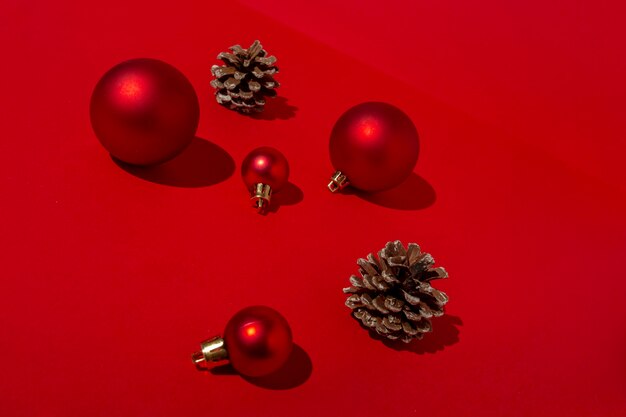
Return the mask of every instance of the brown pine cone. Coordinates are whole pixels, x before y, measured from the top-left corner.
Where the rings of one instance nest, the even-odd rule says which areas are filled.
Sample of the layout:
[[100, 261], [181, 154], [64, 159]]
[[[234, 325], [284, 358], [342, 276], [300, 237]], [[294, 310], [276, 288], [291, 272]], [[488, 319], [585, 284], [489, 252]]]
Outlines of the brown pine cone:
[[390, 339], [399, 339], [406, 343], [416, 339], [421, 339], [424, 333], [432, 331], [430, 318], [442, 316], [444, 312], [444, 306], [448, 301], [447, 295], [431, 286], [429, 281], [449, 277], [443, 267], [433, 267], [434, 259], [430, 254], [421, 252], [420, 247], [411, 242], [406, 250], [400, 241], [390, 242], [378, 253], [378, 259], [372, 253], [366, 258], [357, 261], [361, 278], [354, 275], [350, 277], [351, 287], [344, 288], [344, 293], [351, 294], [344, 303], [353, 310], [353, 315], [365, 326]]
[[257, 39], [247, 50], [238, 45], [230, 47], [231, 52], [222, 52], [216, 57], [223, 61], [224, 65], [215, 65], [210, 69], [215, 78], [210, 83], [216, 90], [215, 95], [218, 103], [228, 108], [245, 114], [262, 111], [266, 102], [265, 97], [273, 97], [277, 96], [276, 89], [280, 84], [272, 77], [280, 70], [274, 65], [277, 60], [275, 56], [269, 56]]

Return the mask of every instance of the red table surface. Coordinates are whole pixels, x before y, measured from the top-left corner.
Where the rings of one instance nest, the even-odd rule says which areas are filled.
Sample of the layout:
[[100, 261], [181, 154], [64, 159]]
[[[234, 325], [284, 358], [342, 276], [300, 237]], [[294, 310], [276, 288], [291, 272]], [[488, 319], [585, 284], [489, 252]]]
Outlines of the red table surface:
[[[0, 4], [0, 34], [2, 41], [0, 175], [2, 194], [0, 309], [1, 344], [0, 415], [9, 417], [138, 416], [478, 416], [626, 416], [626, 237], [625, 102], [624, 6], [602, 1], [513, 2], [445, 0], [441, 2], [323, 0], [306, 4], [281, 0], [226, 2], [189, 1], [25, 2], [13, 0]], [[173, 64], [188, 76], [199, 96], [202, 111], [197, 140], [176, 162], [145, 172], [129, 172], [116, 165], [95, 139], [88, 120], [89, 95], [100, 76], [115, 63], [134, 57], [154, 57]], [[356, 270], [355, 260], [395, 239], [418, 243], [450, 272], [450, 279], [436, 284], [450, 296], [446, 317], [433, 320], [434, 333], [400, 350], [373, 339], [350, 317], [341, 289]], [[415, 173], [403, 186], [382, 196], [333, 195], [325, 189], [331, 171], [326, 142], [334, 122], [347, 107], [368, 100], [386, 101], [401, 107], [415, 121], [423, 144]], [[188, 358], [202, 339], [220, 332], [233, 312], [252, 304], [272, 305], [288, 318], [299, 350], [290, 370], [272, 380], [250, 381], [233, 374], [197, 373]], [[280, 60], [280, 98], [270, 103], [263, 119], [244, 118], [215, 104], [208, 82], [216, 54], [235, 43], [248, 44], [257, 38]], [[292, 188], [276, 211], [261, 217], [249, 208], [238, 165], [249, 149], [262, 145], [278, 147], [290, 160]]]

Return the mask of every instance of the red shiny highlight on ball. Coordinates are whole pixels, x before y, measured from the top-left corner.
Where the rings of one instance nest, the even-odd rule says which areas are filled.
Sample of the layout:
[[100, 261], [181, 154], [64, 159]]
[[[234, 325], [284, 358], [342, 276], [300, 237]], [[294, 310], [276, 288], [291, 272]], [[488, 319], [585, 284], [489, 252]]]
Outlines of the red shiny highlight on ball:
[[239, 373], [249, 376], [260, 376], [269, 374], [277, 370], [287, 361], [293, 346], [291, 330], [285, 318], [274, 309], [264, 306], [254, 306], [243, 309], [233, 316], [227, 324], [224, 333], [224, 340], [231, 364]]
[[133, 76], [131, 76], [121, 81], [120, 90], [120, 94], [125, 97], [132, 98], [136, 97], [140, 94], [142, 89], [141, 80]]
[[332, 131], [329, 144], [331, 161], [335, 169], [340, 171], [346, 175], [352, 186], [362, 190], [375, 192], [389, 189], [402, 183], [413, 171], [419, 155], [419, 138], [416, 128], [408, 116], [399, 109], [389, 104], [377, 102], [368, 102], [352, 107], [339, 118]]
[[289, 165], [287, 160], [282, 153], [275, 149], [270, 147], [260, 147], [252, 151], [244, 158], [241, 168], [241, 175], [247, 187], [251, 188], [258, 183], [269, 185], [274, 192], [279, 190], [288, 182], [289, 170]]
[[372, 118], [363, 118], [359, 125], [358, 129], [361, 131], [356, 134], [361, 134], [365, 138], [373, 138], [380, 130], [380, 126], [377, 120]]
[[246, 336], [251, 337], [255, 336], [257, 333], [257, 327], [253, 324], [249, 324], [245, 326], [244, 327], [244, 332]]

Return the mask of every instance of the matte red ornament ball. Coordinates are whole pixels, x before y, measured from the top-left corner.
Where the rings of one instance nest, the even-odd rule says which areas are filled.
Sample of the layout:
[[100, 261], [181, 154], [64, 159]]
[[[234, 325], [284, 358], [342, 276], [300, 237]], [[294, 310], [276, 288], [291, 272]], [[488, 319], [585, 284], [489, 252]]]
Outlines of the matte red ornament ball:
[[244, 182], [248, 188], [252, 188], [255, 184], [260, 183], [269, 185], [273, 191], [278, 191], [287, 183], [289, 174], [289, 165], [287, 160], [281, 152], [271, 147], [261, 147], [253, 150], [244, 158], [241, 168], [241, 174]]
[[90, 106], [91, 123], [97, 137], [103, 146], [116, 158], [124, 162], [137, 165], [151, 165], [164, 162], [176, 156], [190, 144], [195, 135], [199, 119], [199, 105], [197, 96], [191, 84], [181, 72], [167, 63], [153, 59], [133, 59], [119, 64], [109, 70], [98, 82], [92, 94]]
[[411, 119], [397, 107], [381, 102], [367, 102], [355, 106], [346, 111], [337, 121], [331, 133], [329, 148], [331, 161], [335, 169], [345, 174], [352, 186], [361, 190], [373, 192], [386, 190], [401, 184], [413, 171], [419, 155], [419, 139], [417, 131]]
[[252, 306], [244, 309], [235, 314], [227, 323], [224, 333], [224, 341], [231, 364], [239, 373], [253, 377], [267, 375], [279, 369], [287, 360], [293, 348], [291, 329], [285, 318], [274, 309], [264, 306]]

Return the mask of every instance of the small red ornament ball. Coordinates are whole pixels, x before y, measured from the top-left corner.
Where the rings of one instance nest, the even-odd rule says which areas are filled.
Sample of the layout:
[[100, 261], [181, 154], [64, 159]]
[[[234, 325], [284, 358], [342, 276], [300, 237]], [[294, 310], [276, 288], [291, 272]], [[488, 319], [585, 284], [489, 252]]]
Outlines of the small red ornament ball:
[[164, 162], [176, 156], [190, 144], [195, 135], [199, 119], [199, 103], [195, 92], [191, 84], [183, 74], [171, 65], [155, 59], [134, 59], [119, 64], [109, 70], [98, 82], [92, 94], [90, 106], [91, 123], [97, 137], [103, 146], [116, 158], [124, 162], [137, 165], [151, 165]]
[[267, 375], [279, 369], [287, 360], [293, 347], [291, 330], [285, 318], [274, 309], [264, 306], [253, 306], [244, 309], [235, 314], [227, 324], [224, 333], [225, 346], [232, 366], [241, 374], [253, 377]]
[[260, 183], [269, 185], [273, 191], [278, 191], [287, 183], [289, 174], [289, 165], [287, 160], [281, 152], [271, 147], [261, 147], [253, 150], [244, 158], [241, 168], [241, 174], [244, 182], [248, 188], [252, 188], [255, 184]]
[[395, 106], [380, 102], [367, 102], [355, 106], [346, 111], [337, 121], [332, 131], [329, 146], [331, 161], [335, 169], [344, 173], [353, 187], [366, 191], [373, 192], [387, 190], [400, 184], [411, 174], [417, 161], [419, 152], [419, 138], [416, 128], [408, 116]]

